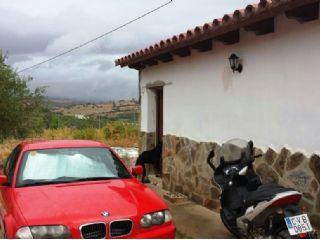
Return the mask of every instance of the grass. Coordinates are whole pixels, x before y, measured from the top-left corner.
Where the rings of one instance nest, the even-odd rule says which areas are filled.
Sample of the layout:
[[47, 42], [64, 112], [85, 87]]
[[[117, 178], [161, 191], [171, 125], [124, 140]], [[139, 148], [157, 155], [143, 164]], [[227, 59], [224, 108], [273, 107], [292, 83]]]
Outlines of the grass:
[[0, 144], [0, 165], [4, 159], [6, 159], [11, 152], [14, 148], [17, 144], [18, 146], [19, 141], [17, 140], [7, 140], [2, 144]]

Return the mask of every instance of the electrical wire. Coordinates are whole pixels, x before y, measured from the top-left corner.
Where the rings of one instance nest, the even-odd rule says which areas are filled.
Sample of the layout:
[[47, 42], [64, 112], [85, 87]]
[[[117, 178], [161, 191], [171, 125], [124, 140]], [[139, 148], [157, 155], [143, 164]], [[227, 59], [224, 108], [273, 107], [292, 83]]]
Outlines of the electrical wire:
[[49, 62], [67, 54], [68, 54], [91, 43], [100, 39], [125, 27], [149, 15], [172, 3], [173, 1], [174, 0], [170, 0], [170, 1], [155, 8], [125, 23], [107, 32], [81, 44], [68, 50], [61, 53], [55, 56], [23, 69], [18, 71], [17, 73], [20, 73], [25, 71], [30, 70], [39, 66], [45, 63]]

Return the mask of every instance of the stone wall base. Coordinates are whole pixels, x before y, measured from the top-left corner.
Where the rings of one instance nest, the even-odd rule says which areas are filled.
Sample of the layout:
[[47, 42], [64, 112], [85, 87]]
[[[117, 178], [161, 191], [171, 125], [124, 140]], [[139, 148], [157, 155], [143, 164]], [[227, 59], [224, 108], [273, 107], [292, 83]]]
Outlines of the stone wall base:
[[[217, 150], [221, 147], [215, 143], [196, 142], [186, 138], [168, 135], [163, 138], [163, 186], [165, 190], [182, 193], [195, 202], [215, 211], [220, 211], [219, 197], [221, 191], [213, 179], [213, 172], [207, 165], [206, 160], [208, 153], [213, 149]], [[298, 152], [292, 154], [288, 149], [284, 148], [278, 153], [270, 148], [265, 153], [260, 149], [256, 149], [256, 153], [264, 153], [263, 157], [256, 160], [255, 168], [264, 183], [278, 183], [285, 186], [294, 188], [303, 193], [302, 204], [306, 207], [314, 226], [320, 226], [320, 193], [319, 189], [320, 177], [320, 157], [317, 155], [313, 155], [309, 158]]]

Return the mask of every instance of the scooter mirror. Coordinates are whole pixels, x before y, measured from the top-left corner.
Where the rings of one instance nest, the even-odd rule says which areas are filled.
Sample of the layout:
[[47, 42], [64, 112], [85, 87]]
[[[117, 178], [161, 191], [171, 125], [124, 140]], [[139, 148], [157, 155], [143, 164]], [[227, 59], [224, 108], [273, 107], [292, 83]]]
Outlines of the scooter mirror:
[[224, 166], [223, 165], [225, 164], [225, 160], [223, 156], [220, 158], [220, 165]]
[[248, 168], [248, 166], [244, 167], [241, 171], [240, 169], [239, 175], [241, 176], [245, 176], [247, 172]]
[[250, 155], [253, 156], [254, 154], [254, 146], [253, 141], [249, 141], [248, 146], [250, 150]]

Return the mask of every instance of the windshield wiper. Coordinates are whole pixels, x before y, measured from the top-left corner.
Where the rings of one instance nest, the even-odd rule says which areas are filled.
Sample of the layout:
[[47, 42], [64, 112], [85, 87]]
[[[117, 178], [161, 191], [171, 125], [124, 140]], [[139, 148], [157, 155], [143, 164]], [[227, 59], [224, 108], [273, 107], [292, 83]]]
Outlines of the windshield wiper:
[[19, 185], [17, 186], [20, 187], [25, 187], [34, 186], [49, 185], [55, 184], [70, 183], [76, 182], [95, 181], [106, 180], [123, 179], [119, 177], [92, 177], [84, 178], [66, 177], [60, 177], [56, 179], [43, 179], [35, 181], [33, 180], [27, 180], [23, 181], [26, 182]]
[[17, 187], [22, 187], [37, 186], [46, 185], [59, 184], [73, 182], [69, 180], [61, 180], [57, 181], [51, 180], [46, 180], [44, 181], [32, 181], [18, 185]]
[[118, 177], [87, 177], [89, 178], [84, 178], [76, 179], [70, 182], [75, 182], [90, 181], [97, 181], [104, 180], [108, 180], [121, 179]]

